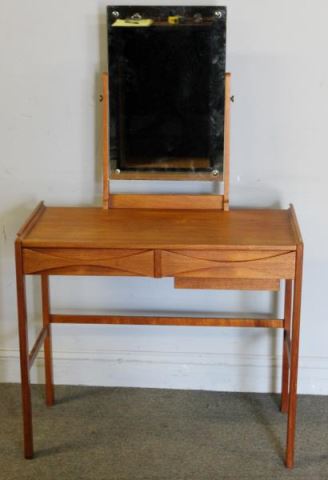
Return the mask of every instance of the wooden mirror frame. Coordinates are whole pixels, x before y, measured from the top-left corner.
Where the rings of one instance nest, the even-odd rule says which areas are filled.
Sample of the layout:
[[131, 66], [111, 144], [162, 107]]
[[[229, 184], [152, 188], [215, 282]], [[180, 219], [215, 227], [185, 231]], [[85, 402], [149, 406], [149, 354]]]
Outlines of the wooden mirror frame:
[[[210, 173], [204, 172], [191, 173], [147, 172], [122, 172], [118, 174], [111, 172], [110, 160], [109, 137], [109, 105], [108, 72], [102, 73], [102, 86], [103, 92], [102, 96], [103, 108], [103, 209], [118, 208], [181, 209], [204, 209], [229, 210], [229, 187], [230, 165], [230, 112], [231, 90], [231, 73], [225, 73], [225, 100], [224, 123], [224, 146], [223, 173], [216, 176]], [[110, 180], [128, 180], [204, 180], [224, 183], [224, 194], [110, 194]]]

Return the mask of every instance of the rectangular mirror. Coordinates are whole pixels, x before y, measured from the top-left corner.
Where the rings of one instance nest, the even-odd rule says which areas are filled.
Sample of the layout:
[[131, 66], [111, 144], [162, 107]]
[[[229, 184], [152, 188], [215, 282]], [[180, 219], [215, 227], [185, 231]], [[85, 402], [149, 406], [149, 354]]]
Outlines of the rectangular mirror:
[[138, 7], [112, 6], [107, 9], [108, 19], [109, 100], [111, 170], [117, 172], [197, 172], [222, 173], [223, 167], [224, 132], [224, 102], [226, 11], [225, 7]]

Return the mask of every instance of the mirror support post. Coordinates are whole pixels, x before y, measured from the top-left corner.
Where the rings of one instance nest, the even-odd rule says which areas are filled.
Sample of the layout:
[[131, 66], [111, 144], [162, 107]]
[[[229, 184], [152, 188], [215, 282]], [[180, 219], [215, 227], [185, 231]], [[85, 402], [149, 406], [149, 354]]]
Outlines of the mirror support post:
[[102, 203], [104, 209], [109, 209], [109, 188], [110, 166], [109, 141], [109, 110], [108, 87], [108, 73], [105, 71], [102, 75], [102, 89], [103, 93], [100, 100], [103, 104], [102, 116], [103, 122], [103, 187], [103, 196]]
[[224, 124], [224, 164], [223, 168], [224, 194], [224, 211], [229, 211], [229, 198], [230, 176], [230, 117], [231, 87], [231, 74], [226, 72], [225, 77], [225, 101]]

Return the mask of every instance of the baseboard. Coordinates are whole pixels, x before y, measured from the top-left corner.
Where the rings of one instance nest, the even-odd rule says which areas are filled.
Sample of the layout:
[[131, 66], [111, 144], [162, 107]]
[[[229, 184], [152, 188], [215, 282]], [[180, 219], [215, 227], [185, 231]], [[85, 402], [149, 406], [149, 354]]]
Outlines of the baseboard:
[[[270, 357], [263, 355], [244, 355], [197, 353], [121, 351], [90, 351], [84, 352], [72, 351], [70, 352], [54, 352], [54, 375], [56, 384], [78, 384], [104, 386], [115, 386], [153, 388], [190, 389], [220, 391], [259, 392], [279, 392], [281, 379], [281, 358]], [[309, 357], [305, 356], [300, 358], [298, 389], [299, 393], [328, 395], [328, 357]], [[18, 350], [4, 350], [0, 351], [0, 382], [20, 382]], [[31, 379], [33, 383], [44, 383], [42, 351], [31, 372]]]

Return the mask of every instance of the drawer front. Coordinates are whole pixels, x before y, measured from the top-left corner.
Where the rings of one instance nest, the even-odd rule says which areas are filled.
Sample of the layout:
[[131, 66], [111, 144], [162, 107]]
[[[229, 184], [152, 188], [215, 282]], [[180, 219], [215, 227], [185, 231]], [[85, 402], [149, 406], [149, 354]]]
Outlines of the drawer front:
[[222, 251], [171, 250], [167, 251], [162, 250], [160, 256], [160, 274], [165, 277], [220, 278], [275, 279], [293, 279], [295, 275], [295, 251]]
[[25, 274], [38, 274], [43, 272], [55, 275], [103, 275], [126, 276], [154, 276], [154, 253], [152, 250], [98, 249], [61, 249], [53, 248], [31, 249], [25, 248], [23, 251], [23, 266]]

